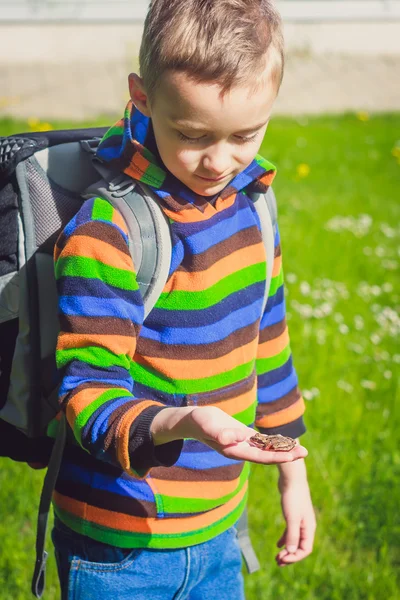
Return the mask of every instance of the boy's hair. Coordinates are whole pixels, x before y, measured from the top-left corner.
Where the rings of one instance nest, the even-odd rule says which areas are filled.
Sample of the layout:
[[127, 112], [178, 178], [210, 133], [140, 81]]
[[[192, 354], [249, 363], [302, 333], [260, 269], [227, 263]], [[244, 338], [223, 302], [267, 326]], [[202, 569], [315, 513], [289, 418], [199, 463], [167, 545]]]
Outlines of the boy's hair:
[[221, 85], [221, 94], [226, 93], [231, 87], [255, 80], [268, 65], [271, 78], [278, 92], [283, 77], [284, 61], [284, 49], [281, 19], [271, 0], [152, 0], [145, 22], [140, 52], [140, 72], [150, 101], [154, 100], [154, 95], [163, 73], [168, 70], [182, 71], [195, 80], [201, 82], [214, 82]]

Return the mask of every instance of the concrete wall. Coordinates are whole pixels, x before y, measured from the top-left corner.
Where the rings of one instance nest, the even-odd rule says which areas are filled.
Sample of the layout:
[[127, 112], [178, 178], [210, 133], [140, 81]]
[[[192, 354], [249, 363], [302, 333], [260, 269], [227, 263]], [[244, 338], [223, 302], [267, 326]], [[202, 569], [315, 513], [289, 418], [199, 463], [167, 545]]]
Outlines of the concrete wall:
[[[59, 23], [13, 24], [0, 23], [0, 64], [63, 64], [81, 62], [109, 62], [116, 61], [134, 63], [137, 57], [142, 30], [141, 23], [115, 24], [63, 24]], [[400, 56], [400, 22], [391, 22], [338, 23], [285, 23], [286, 50], [320, 54], [333, 52], [360, 55], [395, 54]]]

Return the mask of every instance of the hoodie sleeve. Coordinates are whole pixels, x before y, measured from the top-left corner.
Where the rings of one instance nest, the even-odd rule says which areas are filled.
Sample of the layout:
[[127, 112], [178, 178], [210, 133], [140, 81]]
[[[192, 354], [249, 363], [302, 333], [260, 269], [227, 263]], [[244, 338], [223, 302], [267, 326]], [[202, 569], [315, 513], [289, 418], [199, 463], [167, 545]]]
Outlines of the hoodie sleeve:
[[275, 246], [273, 272], [268, 301], [261, 320], [257, 364], [258, 388], [258, 402], [256, 420], [256, 426], [262, 433], [271, 434], [278, 433], [296, 438], [305, 432], [305, 427], [303, 422], [304, 402], [298, 387], [297, 375], [294, 368], [286, 319], [283, 272], [279, 230], [277, 229], [275, 239]]
[[60, 331], [57, 344], [56, 359], [61, 375], [60, 402], [77, 442], [93, 456], [119, 467], [134, 477], [144, 477], [152, 466], [170, 466], [178, 460], [182, 446], [182, 440], [155, 447], [151, 440], [150, 427], [155, 414], [167, 407], [151, 399], [135, 398], [132, 393], [133, 385], [130, 366], [135, 353], [137, 340], [144, 318], [144, 309], [129, 248], [126, 226], [120, 214], [107, 201], [94, 197], [86, 202], [58, 239], [55, 249], [55, 273], [58, 287]]

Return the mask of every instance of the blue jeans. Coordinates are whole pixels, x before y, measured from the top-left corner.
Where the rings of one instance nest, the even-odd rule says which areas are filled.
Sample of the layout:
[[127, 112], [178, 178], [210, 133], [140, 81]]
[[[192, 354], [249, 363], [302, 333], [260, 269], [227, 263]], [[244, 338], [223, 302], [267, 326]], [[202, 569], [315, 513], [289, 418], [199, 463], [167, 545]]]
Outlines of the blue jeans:
[[52, 534], [63, 600], [244, 600], [243, 577], [241, 573], [241, 554], [237, 539], [236, 529], [233, 527], [208, 542], [180, 549], [124, 549], [105, 544], [74, 532], [67, 527], [56, 518]]

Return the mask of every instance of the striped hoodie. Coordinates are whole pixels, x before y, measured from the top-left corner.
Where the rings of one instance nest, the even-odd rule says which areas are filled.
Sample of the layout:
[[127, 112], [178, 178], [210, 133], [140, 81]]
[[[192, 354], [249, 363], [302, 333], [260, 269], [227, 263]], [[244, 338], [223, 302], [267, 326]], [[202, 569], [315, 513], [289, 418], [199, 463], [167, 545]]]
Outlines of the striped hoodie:
[[230, 527], [239, 518], [246, 502], [250, 464], [226, 458], [195, 439], [180, 440], [154, 447], [149, 430], [154, 416], [166, 407], [217, 406], [240, 421], [263, 432], [300, 436], [305, 430], [302, 419], [304, 403], [297, 386], [286, 323], [280, 240], [277, 231], [272, 281], [265, 312], [261, 315], [266, 275], [266, 259], [258, 216], [248, 195], [249, 191], [265, 191], [274, 179], [275, 166], [259, 156], [212, 200], [195, 194], [165, 169], [156, 148], [151, 122], [128, 103], [124, 117], [104, 135], [97, 156], [111, 167], [151, 186], [171, 224], [172, 256], [168, 280], [152, 312], [144, 319], [143, 303], [128, 246], [127, 227], [120, 213], [99, 196], [86, 201], [58, 239], [55, 250], [55, 268], [59, 297], [60, 330], [56, 358], [62, 380], [60, 398], [72, 434], [62, 463], [53, 499], [56, 514], [71, 529], [100, 541], [122, 547], [179, 548], [207, 541]]

